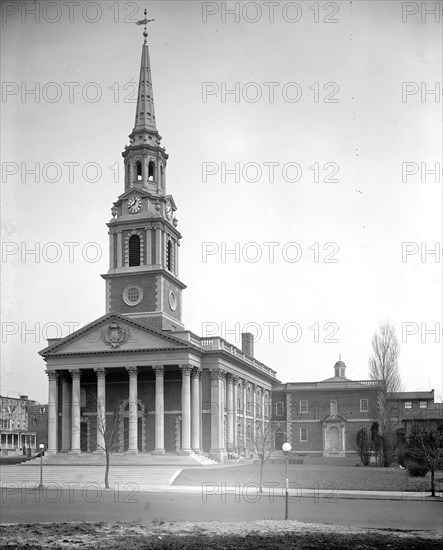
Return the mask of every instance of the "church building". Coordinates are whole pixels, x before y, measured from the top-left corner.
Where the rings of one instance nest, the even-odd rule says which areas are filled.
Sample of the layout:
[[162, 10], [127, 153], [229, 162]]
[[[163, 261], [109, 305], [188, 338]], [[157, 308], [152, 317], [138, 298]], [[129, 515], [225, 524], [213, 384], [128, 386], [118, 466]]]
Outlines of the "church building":
[[[124, 189], [112, 206], [112, 218], [109, 222], [109, 269], [105, 275], [106, 314], [66, 337], [49, 339], [48, 346], [39, 353], [45, 360], [49, 386], [47, 454], [68, 453], [75, 456], [81, 453], [103, 453], [105, 449], [126, 455], [179, 453], [193, 457], [203, 454], [221, 463], [228, 457], [253, 456], [262, 433], [272, 430], [271, 444], [279, 451], [286, 440], [292, 444], [293, 452], [307, 456], [340, 457], [356, 453], [354, 443], [356, 434], [361, 428], [369, 430], [376, 417], [378, 381], [351, 381], [346, 376], [346, 365], [340, 360], [334, 365], [334, 377], [318, 382], [279, 383], [275, 371], [255, 359], [253, 334], [243, 333], [241, 350], [219, 337], [203, 338], [185, 329], [182, 319], [182, 295], [186, 287], [179, 275], [180, 234], [176, 216], [177, 206], [172, 196], [167, 193], [167, 166], [169, 157], [161, 142], [155, 115], [145, 11], [145, 25], [134, 127], [122, 154], [124, 165]], [[398, 408], [413, 409], [413, 398], [398, 394], [393, 401], [393, 418], [399, 419]], [[420, 409], [433, 406], [433, 393], [417, 391], [414, 395]], [[108, 439], [112, 433], [112, 449]]]
[[247, 454], [247, 437], [270, 423], [271, 388], [277, 383], [276, 372], [255, 359], [252, 334], [243, 334], [242, 350], [217, 337], [203, 338], [185, 329], [182, 320], [182, 293], [186, 287], [179, 275], [180, 234], [176, 216], [177, 204], [167, 192], [167, 171], [168, 155], [162, 144], [156, 122], [145, 14], [138, 95], [134, 126], [123, 152], [125, 178], [123, 191], [112, 206], [112, 218], [109, 223], [109, 271], [103, 275], [106, 287], [106, 314], [66, 337], [50, 339], [46, 348], [40, 352], [46, 363], [49, 388], [48, 411], [48, 453], [103, 452], [109, 426], [116, 426], [117, 436], [114, 451], [131, 454], [176, 452], [182, 454], [204, 453], [215, 460], [222, 462], [227, 454]]

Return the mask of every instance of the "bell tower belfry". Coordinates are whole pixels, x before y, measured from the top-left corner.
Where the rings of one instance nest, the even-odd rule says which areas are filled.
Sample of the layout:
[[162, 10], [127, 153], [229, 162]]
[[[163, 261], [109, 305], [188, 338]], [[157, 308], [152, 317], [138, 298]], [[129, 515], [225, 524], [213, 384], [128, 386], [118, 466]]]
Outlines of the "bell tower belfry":
[[112, 209], [112, 218], [108, 224], [110, 243], [110, 266], [107, 274], [101, 276], [106, 280], [106, 312], [114, 312], [143, 321], [156, 328], [163, 330], [182, 330], [182, 290], [187, 287], [179, 280], [179, 250], [181, 235], [177, 229], [176, 206], [172, 196], [166, 194], [166, 169], [168, 157], [165, 148], [160, 145], [162, 139], [156, 126], [147, 30], [146, 25], [151, 21], [146, 18], [138, 23], [145, 25], [141, 61], [135, 124], [122, 154], [124, 161], [124, 193], [119, 196]]

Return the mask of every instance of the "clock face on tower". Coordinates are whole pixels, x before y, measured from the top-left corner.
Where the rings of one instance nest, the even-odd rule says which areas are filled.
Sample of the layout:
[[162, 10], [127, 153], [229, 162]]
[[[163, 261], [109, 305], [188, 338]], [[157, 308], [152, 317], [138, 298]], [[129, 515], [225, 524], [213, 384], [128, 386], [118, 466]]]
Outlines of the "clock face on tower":
[[128, 211], [133, 214], [138, 213], [141, 209], [142, 202], [140, 197], [136, 196], [129, 198], [127, 205], [128, 207]]
[[167, 201], [165, 209], [167, 218], [170, 220], [171, 220], [173, 213], [172, 207], [169, 201], [168, 203]]

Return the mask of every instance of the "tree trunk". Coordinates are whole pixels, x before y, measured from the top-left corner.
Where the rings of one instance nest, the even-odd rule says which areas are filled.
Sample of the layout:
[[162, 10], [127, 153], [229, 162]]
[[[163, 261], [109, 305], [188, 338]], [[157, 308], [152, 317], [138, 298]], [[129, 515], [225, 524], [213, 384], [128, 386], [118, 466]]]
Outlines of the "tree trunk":
[[435, 488], [434, 473], [434, 469], [431, 469], [431, 496], [434, 497], [435, 497]]
[[260, 494], [262, 493], [263, 477], [264, 459], [264, 457], [261, 457], [260, 466], [260, 473], [259, 490]]
[[109, 489], [109, 451], [106, 450], [105, 453], [106, 458], [105, 477], [105, 488], [108, 489]]

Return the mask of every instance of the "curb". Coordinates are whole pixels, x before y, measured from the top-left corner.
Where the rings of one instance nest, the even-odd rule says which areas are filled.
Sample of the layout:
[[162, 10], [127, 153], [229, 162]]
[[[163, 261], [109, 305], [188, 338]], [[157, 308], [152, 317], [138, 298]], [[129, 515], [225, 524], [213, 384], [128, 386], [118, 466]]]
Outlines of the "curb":
[[[230, 497], [250, 499], [251, 503], [265, 497], [270, 498], [285, 498], [285, 491], [283, 487], [269, 488], [263, 488], [261, 495], [256, 486], [242, 487], [220, 487], [216, 484], [208, 483], [206, 487], [200, 486], [147, 485], [137, 485], [136, 493], [156, 493], [179, 494], [200, 495], [205, 502], [212, 497], [226, 498]], [[319, 501], [330, 503], [336, 502], [340, 499], [413, 501], [443, 502], [443, 492], [438, 492], [434, 498], [428, 492], [370, 491], [336, 490], [317, 490], [300, 488], [300, 489], [289, 489], [288, 494], [290, 503], [294, 503], [303, 498], [313, 498]], [[123, 484], [111, 483], [111, 488], [107, 490], [102, 483], [94, 482], [81, 483], [77, 482], [52, 482], [44, 485], [40, 490], [55, 490], [82, 491], [87, 487], [108, 492], [117, 491], [134, 493], [134, 483]], [[5, 490], [11, 496], [20, 490], [39, 490], [37, 482], [7, 482], [0, 484], [0, 488]]]

